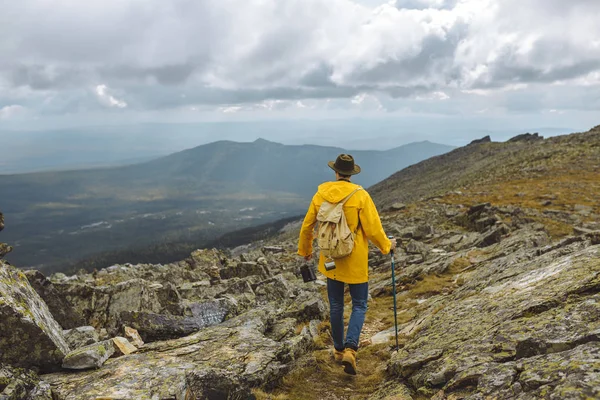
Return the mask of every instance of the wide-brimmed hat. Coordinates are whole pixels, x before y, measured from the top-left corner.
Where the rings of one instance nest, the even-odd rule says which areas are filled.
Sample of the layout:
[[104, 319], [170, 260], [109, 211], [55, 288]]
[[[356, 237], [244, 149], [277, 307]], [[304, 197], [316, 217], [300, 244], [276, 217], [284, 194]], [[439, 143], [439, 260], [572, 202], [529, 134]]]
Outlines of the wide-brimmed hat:
[[361, 172], [360, 166], [356, 165], [352, 156], [347, 154], [340, 154], [337, 158], [335, 162], [331, 161], [328, 162], [328, 166], [335, 171], [342, 175], [353, 175], [357, 174]]

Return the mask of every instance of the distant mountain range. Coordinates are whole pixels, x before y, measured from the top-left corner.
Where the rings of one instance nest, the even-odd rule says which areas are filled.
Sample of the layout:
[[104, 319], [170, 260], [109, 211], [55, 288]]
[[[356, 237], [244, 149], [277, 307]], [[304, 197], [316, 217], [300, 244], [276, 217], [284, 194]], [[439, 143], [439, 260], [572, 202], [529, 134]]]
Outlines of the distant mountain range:
[[[15, 251], [7, 258], [22, 266], [39, 266], [73, 263], [82, 258], [102, 252], [161, 243], [182, 241], [202, 243], [226, 232], [302, 213], [318, 184], [334, 177], [326, 162], [346, 150], [339, 148], [308, 145], [290, 146], [259, 139], [251, 143], [221, 141], [197, 147], [144, 163], [120, 167], [0, 176], [1, 205], [7, 221], [5, 240], [15, 245]], [[367, 187], [414, 163], [450, 151], [454, 147], [428, 142], [417, 142], [386, 151], [351, 151], [363, 172], [355, 178], [356, 182]]]

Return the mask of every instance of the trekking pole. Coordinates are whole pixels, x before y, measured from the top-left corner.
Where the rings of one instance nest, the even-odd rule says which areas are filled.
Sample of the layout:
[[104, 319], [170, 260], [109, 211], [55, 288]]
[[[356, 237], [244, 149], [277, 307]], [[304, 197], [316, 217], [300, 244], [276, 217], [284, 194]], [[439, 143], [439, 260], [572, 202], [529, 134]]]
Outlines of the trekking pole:
[[[396, 351], [400, 350], [399, 349], [398, 336], [397, 312], [396, 292], [395, 271], [395, 266], [394, 252], [393, 248], [390, 253], [391, 253], [391, 261], [392, 279], [393, 301], [394, 313], [395, 335], [396, 347]], [[394, 238], [393, 236], [387, 236], [390, 240]]]

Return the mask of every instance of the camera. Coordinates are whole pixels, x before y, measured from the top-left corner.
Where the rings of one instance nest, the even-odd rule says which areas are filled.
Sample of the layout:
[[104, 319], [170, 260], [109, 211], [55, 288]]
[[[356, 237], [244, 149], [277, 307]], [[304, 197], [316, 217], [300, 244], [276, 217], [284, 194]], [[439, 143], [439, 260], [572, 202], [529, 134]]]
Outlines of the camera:
[[336, 262], [332, 260], [330, 261], [326, 261], [324, 264], [325, 270], [330, 271], [336, 268], [335, 263]]

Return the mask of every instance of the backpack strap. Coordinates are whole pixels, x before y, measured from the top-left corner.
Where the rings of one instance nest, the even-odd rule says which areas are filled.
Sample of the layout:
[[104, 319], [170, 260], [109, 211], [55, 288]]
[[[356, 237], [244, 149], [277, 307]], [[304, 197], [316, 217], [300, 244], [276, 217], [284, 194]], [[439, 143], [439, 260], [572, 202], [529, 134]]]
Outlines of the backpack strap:
[[357, 188], [347, 196], [339, 203], [337, 204], [341, 204], [343, 205], [357, 192], [363, 189], [361, 188], [363, 187], [359, 187]]

